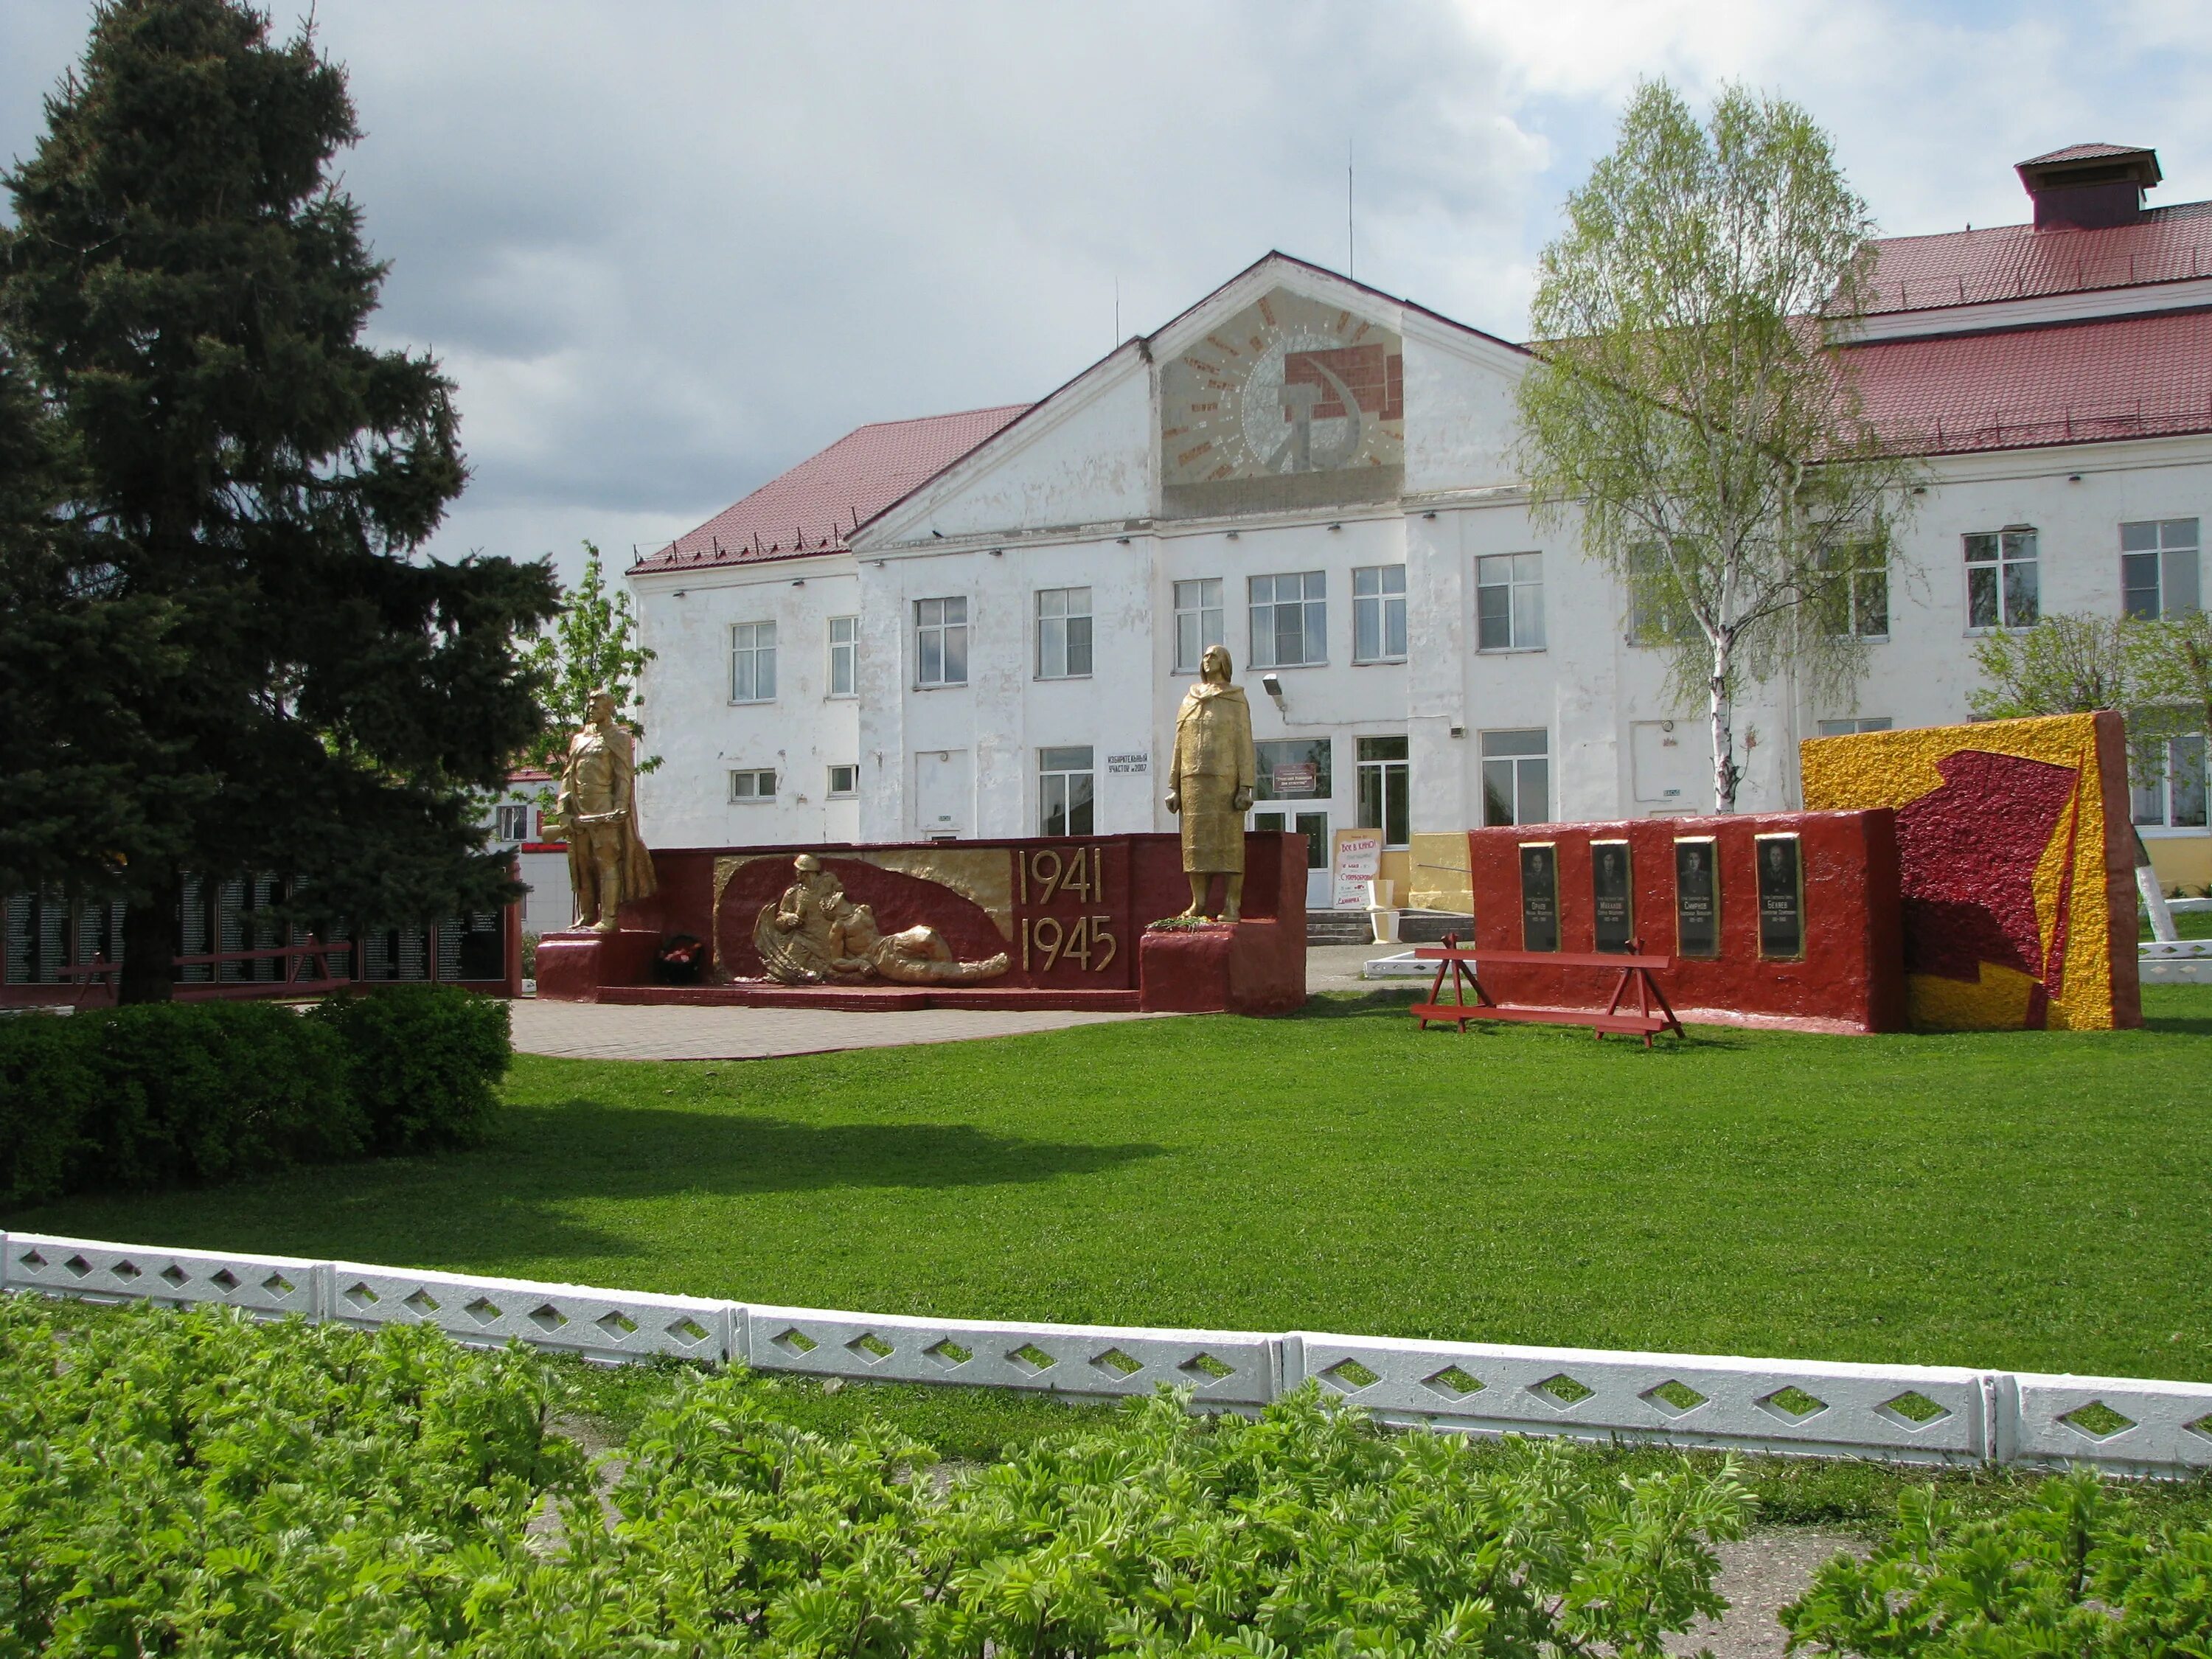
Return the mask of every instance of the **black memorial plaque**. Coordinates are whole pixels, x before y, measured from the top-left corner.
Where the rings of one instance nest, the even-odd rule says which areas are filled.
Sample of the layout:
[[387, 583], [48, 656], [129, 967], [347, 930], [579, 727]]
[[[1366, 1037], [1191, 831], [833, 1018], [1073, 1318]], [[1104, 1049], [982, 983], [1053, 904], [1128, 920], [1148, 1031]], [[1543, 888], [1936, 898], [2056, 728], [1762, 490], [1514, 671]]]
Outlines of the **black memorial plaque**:
[[1626, 841], [1601, 841], [1590, 842], [1595, 944], [1598, 951], [1626, 952], [1632, 948], [1633, 928], [1630, 848]]
[[1803, 902], [1800, 837], [1791, 833], [1756, 836], [1754, 841], [1758, 874], [1760, 956], [1766, 958], [1796, 959], [1804, 955]]
[[1674, 842], [1677, 950], [1681, 956], [1711, 957], [1719, 955], [1719, 886], [1717, 842], [1710, 838], [1680, 839]]
[[1523, 844], [1519, 848], [1522, 890], [1523, 949], [1529, 951], [1556, 951], [1559, 948], [1559, 925], [1556, 848], [1553, 842]]

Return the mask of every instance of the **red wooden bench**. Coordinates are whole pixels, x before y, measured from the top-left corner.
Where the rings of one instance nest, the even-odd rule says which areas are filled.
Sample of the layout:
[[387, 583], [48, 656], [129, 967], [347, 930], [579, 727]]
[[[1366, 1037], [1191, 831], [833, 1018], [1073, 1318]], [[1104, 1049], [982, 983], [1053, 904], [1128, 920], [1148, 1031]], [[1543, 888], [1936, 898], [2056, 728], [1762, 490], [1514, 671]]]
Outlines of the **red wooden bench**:
[[[1607, 1030], [1638, 1034], [1650, 1048], [1653, 1035], [1664, 1030], [1683, 1037], [1684, 1030], [1652, 974], [1673, 968], [1673, 957], [1642, 955], [1638, 942], [1632, 940], [1627, 953], [1578, 953], [1495, 951], [1459, 947], [1455, 935], [1446, 935], [1440, 946], [1418, 948], [1415, 957], [1439, 963], [1428, 1001], [1415, 1004], [1412, 1011], [1424, 1030], [1430, 1023], [1454, 1022], [1462, 1035], [1471, 1020], [1588, 1025], [1600, 1041]], [[1501, 1004], [1481, 983], [1475, 967], [1483, 964], [1612, 969], [1620, 975], [1608, 1006], [1603, 1012], [1506, 1006]], [[1452, 979], [1455, 1000], [1444, 1002], [1443, 994], [1447, 975]], [[1632, 990], [1636, 1000], [1633, 1011], [1621, 1006]]]

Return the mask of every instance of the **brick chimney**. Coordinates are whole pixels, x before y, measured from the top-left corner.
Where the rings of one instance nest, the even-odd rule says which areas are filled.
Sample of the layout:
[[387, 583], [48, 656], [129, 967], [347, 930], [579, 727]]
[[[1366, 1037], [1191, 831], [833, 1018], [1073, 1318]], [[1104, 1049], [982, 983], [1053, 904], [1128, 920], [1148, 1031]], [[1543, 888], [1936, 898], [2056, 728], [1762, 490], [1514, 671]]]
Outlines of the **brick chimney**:
[[2034, 204], [2034, 226], [2038, 230], [2100, 228], [2134, 223], [2144, 216], [2143, 192], [2159, 183], [2162, 177], [2154, 149], [2092, 143], [2076, 144], [2016, 164], [2016, 172]]

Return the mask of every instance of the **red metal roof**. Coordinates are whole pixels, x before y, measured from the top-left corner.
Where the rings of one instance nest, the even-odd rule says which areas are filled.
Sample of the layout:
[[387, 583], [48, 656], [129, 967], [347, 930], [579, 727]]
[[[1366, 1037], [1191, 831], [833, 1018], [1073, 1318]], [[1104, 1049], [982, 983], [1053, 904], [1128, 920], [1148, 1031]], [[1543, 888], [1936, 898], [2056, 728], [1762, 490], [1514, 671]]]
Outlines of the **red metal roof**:
[[774, 479], [670, 545], [641, 558], [634, 569], [655, 570], [708, 567], [844, 550], [846, 533], [999, 431], [1032, 406], [1023, 404], [863, 426]]
[[2077, 161], [2154, 154], [2145, 147], [2091, 142], [2074, 144], [2023, 161], [2016, 165], [2024, 167]]
[[2212, 201], [2151, 209], [2136, 223], [2092, 230], [2014, 225], [1880, 240], [1870, 313], [1891, 313], [2166, 282], [2212, 276]]
[[1867, 414], [1904, 449], [1929, 455], [2212, 430], [2212, 310], [2163, 313], [1999, 331], [1874, 342], [1850, 348]]

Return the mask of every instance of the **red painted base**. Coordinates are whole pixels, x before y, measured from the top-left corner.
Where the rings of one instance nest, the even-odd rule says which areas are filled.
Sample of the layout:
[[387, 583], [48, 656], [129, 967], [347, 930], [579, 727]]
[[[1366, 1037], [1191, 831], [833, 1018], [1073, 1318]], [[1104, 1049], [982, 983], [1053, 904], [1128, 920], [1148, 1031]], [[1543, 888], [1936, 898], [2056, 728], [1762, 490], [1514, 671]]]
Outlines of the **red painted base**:
[[1249, 921], [1194, 931], [1147, 932], [1142, 937], [1140, 969], [1141, 1007], [1153, 1012], [1231, 1012], [1250, 1015], [1288, 1012], [1304, 1004], [1304, 939], [1302, 916], [1297, 925], [1286, 928], [1276, 921]]
[[611, 933], [578, 931], [544, 934], [537, 947], [537, 994], [545, 999], [589, 1002], [611, 1000], [605, 993], [611, 988], [648, 984], [659, 937], [657, 932], [623, 928]]

